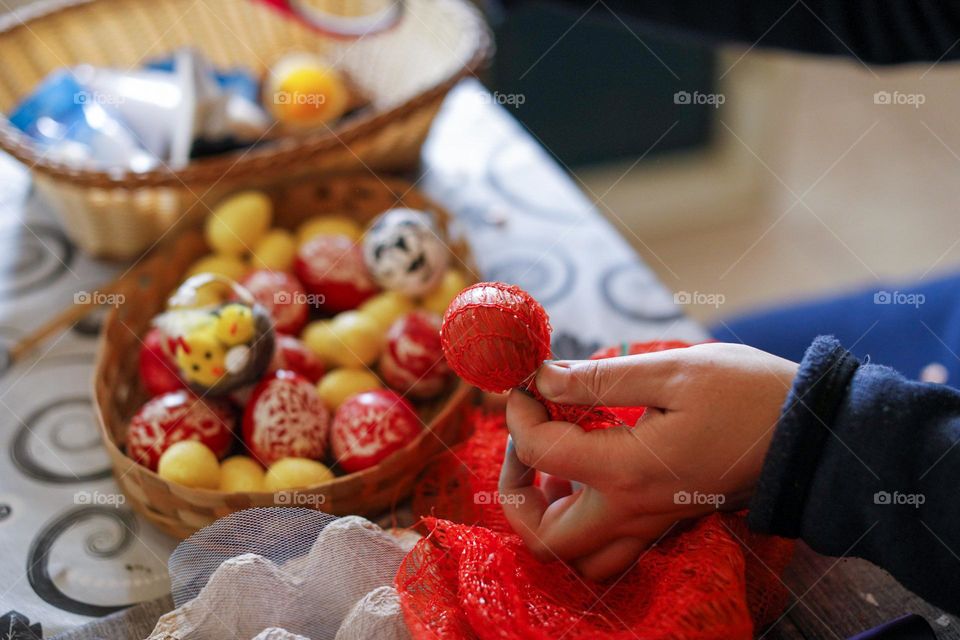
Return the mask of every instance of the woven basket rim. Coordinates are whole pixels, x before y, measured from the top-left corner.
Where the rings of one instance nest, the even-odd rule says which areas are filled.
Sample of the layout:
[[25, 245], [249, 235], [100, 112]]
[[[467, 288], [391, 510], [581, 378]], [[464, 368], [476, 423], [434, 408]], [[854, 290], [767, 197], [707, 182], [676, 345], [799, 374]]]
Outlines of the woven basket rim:
[[[31, 138], [11, 124], [6, 114], [0, 114], [0, 147], [33, 170], [76, 185], [104, 188], [135, 189], [145, 187], [181, 187], [207, 182], [210, 174], [225, 175], [229, 173], [234, 179], [256, 172], [262, 163], [268, 161], [273, 168], [301, 162], [304, 156], [340, 148], [379, 129], [396, 120], [400, 120], [442, 97], [460, 80], [475, 73], [488, 63], [494, 51], [492, 36], [478, 9], [466, 0], [443, 0], [462, 8], [474, 28], [464, 32], [463, 37], [472, 39], [473, 50], [467, 62], [444, 79], [390, 109], [360, 114], [346, 119], [345, 124], [304, 134], [286, 134], [261, 147], [249, 147], [192, 161], [184, 168], [176, 170], [163, 166], [144, 172], [133, 172], [126, 169], [95, 169], [75, 167], [51, 160]], [[120, 2], [124, 0], [40, 0], [22, 10], [14, 11], [0, 18], [0, 35], [23, 25], [65, 9], [97, 2]], [[234, 0], [252, 2], [256, 0]]]

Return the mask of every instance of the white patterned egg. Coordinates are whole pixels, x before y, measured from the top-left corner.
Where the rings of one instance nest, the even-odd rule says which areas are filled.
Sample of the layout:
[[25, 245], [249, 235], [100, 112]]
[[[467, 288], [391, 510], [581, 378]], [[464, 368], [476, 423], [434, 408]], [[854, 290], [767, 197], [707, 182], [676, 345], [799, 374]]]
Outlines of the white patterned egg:
[[366, 233], [363, 242], [364, 259], [373, 277], [383, 288], [400, 292], [413, 296], [425, 294], [437, 286], [448, 266], [449, 250], [441, 238], [430, 214], [417, 210], [405, 208], [397, 208], [386, 211], [376, 218]]

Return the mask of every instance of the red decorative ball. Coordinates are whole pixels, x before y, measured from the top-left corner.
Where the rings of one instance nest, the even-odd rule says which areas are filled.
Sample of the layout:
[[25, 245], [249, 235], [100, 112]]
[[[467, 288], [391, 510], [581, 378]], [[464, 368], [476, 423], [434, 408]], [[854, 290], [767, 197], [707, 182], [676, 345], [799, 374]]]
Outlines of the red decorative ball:
[[189, 391], [182, 389], [154, 397], [142, 406], [132, 419], [127, 433], [126, 448], [127, 455], [148, 468], [156, 470], [161, 455], [172, 444], [185, 440], [195, 440], [207, 445], [220, 459], [230, 451], [236, 419], [232, 405], [228, 401], [215, 399], [200, 399]]
[[451, 372], [445, 358], [440, 339], [440, 318], [434, 314], [422, 311], [414, 311], [396, 320], [388, 330], [386, 347], [380, 361], [380, 375], [388, 386], [416, 398], [427, 398], [435, 396], [442, 391]]
[[319, 235], [309, 240], [300, 247], [294, 263], [294, 271], [309, 293], [322, 297], [321, 307], [331, 313], [354, 309], [367, 299], [377, 293], [379, 289], [369, 272], [364, 261], [361, 246], [353, 242], [349, 237], [341, 235]]
[[167, 339], [164, 333], [158, 328], [152, 328], [144, 338], [139, 357], [139, 372], [142, 384], [151, 397], [185, 388], [185, 384], [178, 374], [178, 368], [167, 349]]
[[322, 458], [325, 453], [330, 424], [329, 413], [313, 385], [306, 378], [292, 371], [280, 370], [269, 375], [261, 381], [254, 390], [246, 406], [243, 418], [243, 439], [252, 456], [266, 466], [284, 457]]
[[497, 282], [475, 284], [461, 291], [450, 304], [444, 316], [441, 331], [441, 342], [448, 363], [459, 376], [484, 391], [500, 393], [519, 386], [524, 383], [551, 354], [550, 343], [551, 328], [545, 310], [533, 297], [518, 287]]
[[376, 390], [356, 394], [348, 398], [338, 409], [334, 418], [331, 436], [331, 447], [334, 458], [341, 468], [348, 472], [355, 472], [373, 466], [414, 440], [422, 432], [422, 425], [410, 403], [391, 390]]
[[299, 339], [289, 335], [277, 335], [275, 348], [269, 371], [286, 370], [292, 371], [302, 376], [314, 384], [318, 382], [326, 372], [326, 367], [323, 361]]
[[309, 309], [303, 285], [293, 276], [284, 272], [265, 270], [257, 270], [248, 275], [241, 283], [252, 295], [257, 302], [266, 309], [274, 323], [274, 328], [277, 333], [297, 335], [308, 321]]

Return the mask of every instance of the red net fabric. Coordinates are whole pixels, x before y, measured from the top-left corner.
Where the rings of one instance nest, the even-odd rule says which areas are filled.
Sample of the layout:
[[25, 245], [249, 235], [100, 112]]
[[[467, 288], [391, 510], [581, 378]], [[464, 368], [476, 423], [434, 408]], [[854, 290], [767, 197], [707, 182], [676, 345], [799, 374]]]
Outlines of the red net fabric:
[[396, 581], [407, 625], [414, 639], [523, 638], [539, 639], [568, 638], [718, 639], [748, 638], [777, 617], [784, 607], [787, 593], [779, 578], [793, 553], [792, 541], [755, 534], [746, 528], [745, 513], [717, 513], [692, 523], [649, 550], [633, 569], [620, 578], [601, 583], [586, 581], [560, 562], [543, 564], [535, 559], [509, 527], [495, 495], [507, 435], [503, 413], [475, 410], [470, 417], [473, 435], [455, 450], [435, 461], [414, 493], [413, 508], [430, 532], [402, 562]]
[[550, 344], [551, 327], [545, 310], [533, 297], [518, 287], [497, 282], [475, 284], [463, 290], [451, 303], [444, 316], [441, 331], [441, 342], [446, 360], [461, 378], [485, 391], [499, 393], [522, 385], [551, 353]]

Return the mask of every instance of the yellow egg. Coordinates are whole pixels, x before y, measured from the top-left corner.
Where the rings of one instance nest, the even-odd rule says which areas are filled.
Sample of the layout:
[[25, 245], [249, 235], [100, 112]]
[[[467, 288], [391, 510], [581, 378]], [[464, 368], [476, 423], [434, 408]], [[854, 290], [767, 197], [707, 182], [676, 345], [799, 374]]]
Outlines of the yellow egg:
[[348, 397], [360, 392], [374, 390], [382, 388], [382, 384], [377, 376], [367, 369], [338, 368], [331, 371], [323, 376], [317, 386], [318, 394], [331, 411], [335, 411]]
[[252, 266], [257, 269], [267, 269], [273, 271], [291, 271], [293, 264], [297, 247], [295, 239], [291, 233], [283, 229], [274, 229], [265, 234], [253, 248], [251, 259]]
[[384, 334], [377, 322], [364, 313], [357, 311], [347, 311], [336, 315], [331, 324], [331, 330], [333, 334], [332, 352], [329, 354], [330, 362], [335, 365], [347, 367], [363, 367], [372, 365], [378, 358], [382, 350], [384, 342]]
[[235, 256], [217, 255], [211, 255], [201, 258], [192, 264], [187, 273], [187, 277], [202, 273], [213, 273], [237, 281], [241, 280], [245, 276], [249, 270], [248, 265], [241, 259]]
[[254, 459], [244, 455], [234, 455], [221, 462], [219, 490], [227, 492], [255, 492], [264, 491], [264, 480], [265, 472], [262, 466]]
[[467, 280], [463, 273], [457, 270], [449, 269], [444, 275], [440, 283], [434, 290], [427, 294], [422, 299], [422, 306], [426, 309], [442, 316], [446, 311], [450, 303], [468, 284]]
[[220, 468], [215, 454], [205, 445], [197, 441], [186, 440], [172, 444], [160, 457], [158, 467], [158, 474], [166, 480], [189, 487], [211, 489], [217, 489], [220, 482]]
[[295, 458], [289, 457], [278, 460], [269, 467], [264, 479], [264, 486], [267, 491], [276, 491], [316, 485], [332, 480], [335, 476], [329, 468], [319, 462], [305, 458]]
[[294, 54], [284, 58], [274, 65], [267, 80], [268, 93], [265, 101], [272, 114], [282, 123], [297, 127], [313, 127], [329, 122], [343, 115], [349, 105], [349, 92], [341, 74], [318, 57], [308, 54]]
[[395, 320], [413, 310], [413, 304], [412, 300], [400, 292], [392, 291], [385, 291], [369, 299], [360, 306], [359, 310], [375, 321], [384, 333]]
[[297, 231], [297, 240], [300, 245], [317, 235], [345, 235], [355, 242], [362, 237], [363, 231], [359, 224], [354, 220], [345, 216], [333, 215], [314, 217], [301, 224]]
[[336, 351], [338, 340], [333, 331], [332, 326], [332, 321], [328, 320], [317, 320], [307, 325], [301, 335], [301, 339], [309, 349], [326, 362], [332, 362], [332, 354]]
[[251, 251], [270, 227], [272, 215], [272, 203], [266, 194], [258, 191], [246, 191], [234, 195], [219, 204], [207, 217], [205, 229], [205, 237], [208, 244], [215, 252], [233, 256], [241, 256]]

